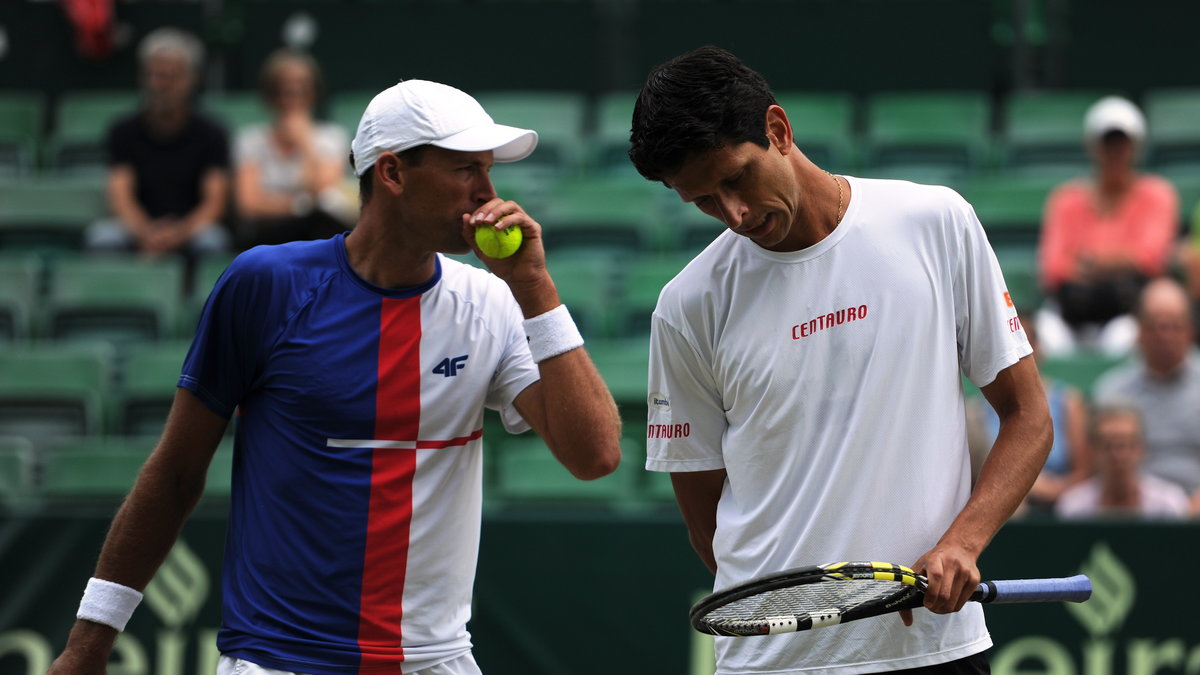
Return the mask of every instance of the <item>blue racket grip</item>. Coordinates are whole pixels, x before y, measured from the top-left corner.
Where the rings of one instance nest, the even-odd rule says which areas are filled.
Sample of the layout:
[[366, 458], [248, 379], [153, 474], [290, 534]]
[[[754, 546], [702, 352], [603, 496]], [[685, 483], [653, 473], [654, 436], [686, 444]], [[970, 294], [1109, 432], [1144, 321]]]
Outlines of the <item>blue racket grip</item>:
[[1092, 594], [1092, 585], [1090, 579], [1085, 575], [1062, 578], [1008, 580], [986, 581], [980, 584], [972, 599], [982, 603], [1015, 603], [1058, 601], [1085, 602]]

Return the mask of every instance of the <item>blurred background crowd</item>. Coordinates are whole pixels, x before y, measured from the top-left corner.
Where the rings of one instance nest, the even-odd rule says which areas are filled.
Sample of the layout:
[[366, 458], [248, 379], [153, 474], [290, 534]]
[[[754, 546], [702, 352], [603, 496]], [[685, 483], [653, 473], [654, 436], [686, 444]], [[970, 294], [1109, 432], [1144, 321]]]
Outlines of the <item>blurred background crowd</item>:
[[[677, 201], [672, 192], [638, 177], [625, 158], [632, 101], [644, 70], [684, 49], [711, 42], [732, 49], [774, 82], [801, 150], [830, 171], [948, 185], [965, 194], [984, 224], [1042, 368], [1055, 425], [1056, 446], [1021, 516], [1055, 518], [1106, 516], [1178, 519], [1200, 517], [1200, 368], [1196, 348], [1200, 295], [1200, 74], [1183, 48], [1200, 13], [1184, 2], [1153, 1], [1154, 30], [1142, 32], [1128, 2], [1040, 0], [771, 3], [606, 0], [369, 2], [24, 0], [0, 5], [0, 489], [5, 504], [123, 493], [161, 427], [199, 306], [231, 256], [251, 246], [326, 237], [354, 226], [358, 195], [346, 158], [361, 112], [373, 94], [402, 78], [438, 79], [472, 92], [499, 122], [537, 129], [542, 141], [531, 159], [492, 172], [500, 195], [519, 201], [544, 225], [551, 269], [623, 411], [627, 459], [616, 477], [588, 484], [571, 481], [536, 439], [487, 432], [495, 454], [488, 477], [494, 507], [531, 500], [587, 503], [610, 508], [670, 506], [670, 486], [642, 470], [648, 316], [662, 287], [722, 226]], [[974, 391], [966, 412], [972, 453], [983, 457], [996, 423]], [[796, 26], [796, 48], [762, 42], [730, 12]], [[491, 37], [504, 25], [528, 37]]]

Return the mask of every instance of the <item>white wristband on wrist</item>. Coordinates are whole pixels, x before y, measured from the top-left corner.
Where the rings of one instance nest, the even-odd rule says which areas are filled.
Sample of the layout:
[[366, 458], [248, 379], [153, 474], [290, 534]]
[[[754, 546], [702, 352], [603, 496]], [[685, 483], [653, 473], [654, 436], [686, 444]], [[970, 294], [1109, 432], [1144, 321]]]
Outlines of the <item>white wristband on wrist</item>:
[[142, 593], [130, 587], [93, 577], [88, 582], [77, 614], [77, 618], [107, 625], [114, 628], [119, 632], [123, 631], [128, 621], [143, 597]]
[[582, 346], [584, 342], [565, 305], [560, 304], [552, 310], [525, 320], [524, 325], [534, 362], [539, 362]]

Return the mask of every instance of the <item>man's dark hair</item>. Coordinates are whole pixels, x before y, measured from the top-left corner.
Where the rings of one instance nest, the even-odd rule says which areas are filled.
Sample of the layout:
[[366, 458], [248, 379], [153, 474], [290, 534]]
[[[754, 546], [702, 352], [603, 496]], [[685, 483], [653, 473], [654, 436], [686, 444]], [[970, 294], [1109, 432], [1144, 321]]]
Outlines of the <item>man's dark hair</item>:
[[648, 76], [634, 107], [629, 155], [636, 169], [648, 179], [662, 181], [666, 176], [678, 170], [689, 156], [729, 145], [751, 142], [764, 148], [769, 146], [765, 125], [765, 110], [777, 102], [764, 78], [728, 51], [707, 45], [654, 68]]
[[[424, 151], [431, 146], [424, 144], [396, 153], [399, 158], [409, 166], [419, 166], [423, 160]], [[364, 206], [369, 202], [373, 192], [372, 176], [374, 165], [359, 177], [359, 188], [360, 204]], [[352, 150], [349, 155], [350, 168], [355, 169], [355, 160]]]

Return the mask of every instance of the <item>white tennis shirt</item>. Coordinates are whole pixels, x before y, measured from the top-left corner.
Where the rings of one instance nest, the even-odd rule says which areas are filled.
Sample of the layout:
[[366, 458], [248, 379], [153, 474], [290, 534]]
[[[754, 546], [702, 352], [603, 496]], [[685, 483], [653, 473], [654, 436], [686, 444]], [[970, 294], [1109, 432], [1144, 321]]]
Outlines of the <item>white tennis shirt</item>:
[[[724, 469], [729, 473], [718, 507], [714, 552], [718, 563], [715, 589], [795, 566], [850, 560], [880, 560], [909, 565], [933, 546], [969, 498], [970, 476], [961, 376], [981, 386], [1031, 351], [1006, 290], [996, 258], [970, 205], [948, 188], [849, 177], [853, 197], [841, 224], [822, 242], [798, 252], [774, 253], [726, 230], [663, 289], [653, 316], [649, 380], [648, 470], [672, 472]], [[978, 603], [956, 614], [940, 616], [918, 608], [914, 626], [905, 629], [898, 616], [883, 616], [805, 633], [749, 638], [717, 638], [718, 673], [859, 673], [934, 665], [980, 652], [991, 644]]]

